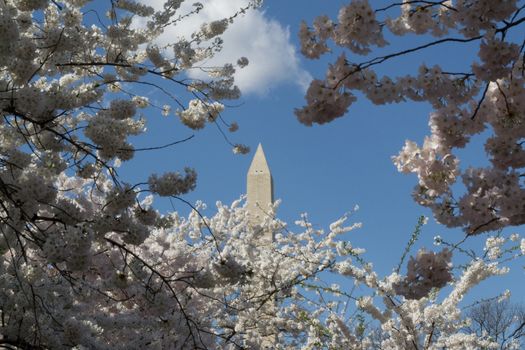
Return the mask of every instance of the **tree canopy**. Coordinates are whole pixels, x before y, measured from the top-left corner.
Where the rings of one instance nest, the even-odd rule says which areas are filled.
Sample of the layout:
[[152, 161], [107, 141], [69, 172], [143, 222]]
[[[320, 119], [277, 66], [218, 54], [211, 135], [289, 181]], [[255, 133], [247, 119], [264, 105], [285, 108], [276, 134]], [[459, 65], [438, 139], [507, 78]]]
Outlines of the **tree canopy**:
[[[250, 0], [231, 17], [205, 24], [188, 39], [180, 39], [165, 46], [155, 44], [164, 29], [200, 12], [203, 5], [196, 2], [189, 11], [182, 11], [182, 0], [168, 0], [159, 10], [132, 0], [120, 0], [94, 4], [89, 1], [3, 0], [0, 5], [0, 347], [15, 349], [310, 349], [472, 349], [497, 347], [497, 339], [468, 326], [461, 304], [466, 294], [482, 280], [508, 272], [507, 262], [525, 255], [525, 238], [498, 232], [487, 237], [483, 252], [465, 252], [460, 245], [439, 241], [443, 248], [409, 252], [426, 220], [421, 217], [398, 267], [382, 278], [365, 258], [363, 249], [352, 245], [346, 234], [360, 227], [348, 213], [323, 230], [312, 224], [306, 214], [291, 226], [274, 216], [278, 203], [266, 208], [269, 215], [254, 225], [242, 198], [228, 206], [217, 202], [215, 215], [202, 215], [203, 203], [191, 204], [180, 197], [195, 189], [197, 174], [193, 168], [149, 176], [144, 182], [132, 184], [119, 176], [119, 164], [132, 160], [136, 152], [153, 151], [159, 147], [135, 148], [130, 138], [145, 131], [150, 115], [174, 113], [189, 129], [198, 130], [211, 123], [234, 132], [238, 125], [223, 120], [224, 101], [241, 97], [232, 74], [248, 64], [248, 57], [220, 67], [204, 67], [200, 64], [222, 47], [221, 35], [237, 17], [261, 4]], [[382, 34], [386, 27], [395, 35], [422, 34], [438, 38], [426, 45], [352, 64], [343, 53], [329, 69], [325, 80], [314, 80], [307, 94], [308, 106], [295, 113], [304, 124], [325, 123], [345, 114], [358, 89], [377, 104], [406, 100], [429, 101], [436, 110], [430, 117], [431, 134], [421, 148], [410, 141], [394, 160], [401, 171], [418, 173], [419, 182], [414, 195], [418, 202], [429, 207], [443, 224], [464, 227], [469, 235], [524, 223], [523, 152], [524, 124], [523, 93], [523, 43], [515, 43], [512, 31], [525, 22], [520, 1], [406, 1], [374, 10], [367, 1], [358, 0], [342, 7], [336, 23], [324, 15], [301, 28], [302, 52], [313, 59], [329, 51], [328, 40], [354, 54], [369, 54], [371, 48], [388, 45]], [[448, 72], [440, 67], [421, 67], [417, 76], [378, 78], [372, 68], [387, 60], [447, 42], [479, 42], [479, 58], [468, 72]], [[472, 135], [488, 128], [490, 135], [486, 144], [492, 167], [461, 170], [453, 150], [464, 146]], [[153, 205], [154, 196], [178, 199], [193, 208], [187, 218], [174, 213], [160, 213]], [[167, 96], [173, 104], [158, 106], [138, 92], [137, 85]], [[461, 174], [467, 190], [457, 201], [450, 189]], [[211, 76], [207, 79], [190, 78], [189, 69], [201, 68]], [[275, 241], [261, 245], [261, 235], [272, 231]], [[454, 266], [453, 257], [466, 253], [466, 264]], [[235, 153], [247, 153], [247, 146], [231, 143]], [[387, 12], [396, 17], [378, 18]]]
[[[520, 30], [525, 22], [523, 1], [485, 1], [469, 0], [447, 1], [411, 1], [393, 2], [381, 8], [373, 8], [368, 0], [357, 0], [341, 7], [336, 20], [323, 15], [316, 18], [310, 28], [305, 22], [300, 29], [301, 51], [307, 58], [316, 59], [322, 55], [336, 50], [341, 52], [336, 61], [328, 67], [325, 78], [313, 80], [306, 95], [307, 105], [295, 111], [299, 121], [306, 125], [323, 124], [346, 115], [358, 92], [377, 105], [410, 101], [430, 103], [434, 110], [429, 117], [430, 134], [421, 146], [408, 140], [398, 156], [393, 159], [400, 172], [417, 174], [418, 181], [413, 194], [415, 202], [430, 208], [439, 222], [449, 227], [462, 227], [467, 234], [473, 235], [509, 226], [517, 226], [525, 223], [525, 195], [524, 182], [525, 152], [523, 148], [524, 126], [524, 42]], [[389, 75], [379, 76], [374, 69], [386, 62], [417, 54], [432, 47], [454, 44], [453, 52], [465, 56], [458, 46], [475, 43], [478, 48], [477, 54], [457, 59], [465, 62], [463, 71], [454, 71], [442, 65], [428, 67], [422, 63], [413, 74], [402, 76]], [[484, 168], [460, 166], [457, 151], [467, 145], [473, 136], [484, 132], [488, 133], [481, 155], [486, 151], [491, 165]], [[389, 54], [375, 54], [373, 49], [390, 47], [385, 37], [388, 29], [389, 35], [406, 37], [406, 47], [400, 49], [394, 46]], [[411, 45], [409, 39], [420, 35], [427, 40], [419, 45]], [[461, 179], [462, 190], [456, 190]]]

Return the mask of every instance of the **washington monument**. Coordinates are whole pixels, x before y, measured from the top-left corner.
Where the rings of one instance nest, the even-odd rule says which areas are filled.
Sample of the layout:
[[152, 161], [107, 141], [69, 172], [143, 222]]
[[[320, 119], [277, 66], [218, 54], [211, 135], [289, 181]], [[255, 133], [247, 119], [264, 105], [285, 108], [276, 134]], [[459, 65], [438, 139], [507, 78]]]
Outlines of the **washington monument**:
[[[273, 190], [273, 179], [261, 144], [259, 144], [252, 161], [247, 174], [247, 207], [250, 223], [255, 228], [259, 226], [266, 216], [272, 215], [270, 208], [274, 201]], [[262, 349], [273, 349], [277, 339], [277, 329], [270, 328], [273, 330], [264, 336], [261, 346]], [[266, 247], [273, 242], [273, 232], [270, 230], [266, 230], [256, 239], [257, 244]], [[276, 314], [276, 304], [274, 299], [264, 305], [265, 314], [264, 318], [268, 320], [274, 319]], [[268, 281], [265, 282], [268, 287]]]
[[[273, 188], [273, 179], [261, 144], [259, 144], [252, 161], [247, 174], [247, 209], [250, 217], [250, 221], [254, 226], [260, 224], [264, 218], [266, 216], [270, 215], [270, 205], [274, 203]], [[273, 239], [271, 231], [264, 234], [264, 238], [271, 242]]]

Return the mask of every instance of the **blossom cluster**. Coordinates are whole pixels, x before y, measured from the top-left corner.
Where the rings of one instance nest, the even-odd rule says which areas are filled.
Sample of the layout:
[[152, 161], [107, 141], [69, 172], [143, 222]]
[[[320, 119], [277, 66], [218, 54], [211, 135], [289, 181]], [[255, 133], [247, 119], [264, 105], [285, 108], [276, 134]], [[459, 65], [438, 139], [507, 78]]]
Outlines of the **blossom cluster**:
[[185, 170], [185, 176], [183, 177], [178, 173], [166, 173], [159, 177], [155, 174], [151, 175], [148, 181], [151, 192], [159, 195], [160, 196], [176, 196], [187, 193], [194, 189], [196, 185], [196, 180], [197, 174], [193, 169], [187, 168]]
[[404, 296], [408, 299], [420, 299], [428, 295], [433, 288], [442, 288], [453, 279], [450, 271], [452, 254], [447, 248], [438, 253], [420, 250], [415, 258], [411, 257], [408, 264], [406, 277], [399, 283], [395, 287], [397, 293]]
[[[44, 347], [60, 349], [76, 348], [125, 349], [133, 346], [182, 349], [191, 348], [229, 349], [274, 347], [279, 348], [315, 349], [328, 346], [365, 350], [377, 348], [373, 329], [356, 327], [346, 313], [361, 312], [378, 324], [382, 334], [379, 346], [386, 349], [416, 349], [427, 343], [432, 348], [462, 349], [495, 346], [493, 340], [466, 331], [459, 304], [471, 288], [492, 276], [506, 273], [507, 269], [499, 265], [511, 252], [523, 256], [525, 252], [502, 246], [520, 240], [519, 236], [488, 238], [486, 246], [500, 251], [497, 258], [473, 259], [465, 270], [453, 277], [450, 267], [451, 253], [446, 249], [440, 252], [420, 251], [408, 264], [406, 277], [395, 273], [381, 278], [364, 259], [364, 250], [353, 246], [344, 235], [362, 226], [357, 223], [347, 225], [348, 215], [338, 219], [325, 230], [316, 227], [305, 214], [293, 227], [273, 217], [277, 206], [270, 208], [269, 216], [254, 226], [241, 199], [228, 206], [218, 202], [213, 216], [204, 216], [205, 205], [198, 203], [186, 219], [173, 212], [164, 218], [151, 209], [152, 196], [137, 203], [134, 188], [114, 189], [107, 203], [102, 204], [102, 191], [93, 191], [93, 201], [70, 205], [69, 214], [77, 217], [98, 208], [104, 213], [121, 213], [118, 220], [108, 215], [100, 217], [96, 226], [84, 225], [54, 232], [47, 237], [42, 249], [35, 245], [26, 248], [27, 263], [9, 259], [2, 259], [2, 270], [0, 306], [6, 321], [2, 327], [4, 340], [16, 345], [35, 344]], [[129, 241], [126, 237], [145, 225], [144, 220], [153, 220], [158, 228], [139, 241]], [[437, 294], [448, 283], [453, 288], [440, 299], [428, 295], [429, 287]], [[82, 179], [62, 177], [61, 186], [77, 186]], [[11, 231], [0, 246], [5, 252], [16, 239]], [[274, 242], [261, 244], [260, 232], [273, 232]], [[323, 280], [328, 273], [345, 283], [327, 285]], [[358, 296], [342, 285], [365, 285]], [[137, 214], [133, 218], [122, 209], [133, 202]], [[24, 296], [34, 294], [44, 304], [34, 304]], [[96, 238], [102, 232], [106, 232], [102, 241]], [[124, 237], [121, 233], [123, 229], [130, 230]], [[402, 285], [409, 289], [409, 295], [402, 289]]]
[[213, 122], [219, 116], [220, 112], [224, 109], [223, 105], [217, 102], [210, 104], [206, 103], [199, 99], [195, 99], [190, 101], [188, 108], [183, 111], [178, 111], [177, 113], [182, 123], [192, 129], [201, 129], [205, 127], [206, 122]]
[[[186, 87], [191, 98], [188, 109], [177, 112], [182, 123], [195, 130], [217, 120], [224, 107], [217, 99], [238, 98], [239, 92], [232, 82], [233, 65], [214, 68], [210, 82], [188, 80], [178, 76], [214, 52], [205, 44], [224, 31], [227, 23], [219, 22], [204, 26], [194, 41], [173, 42], [174, 59], [153, 44], [164, 27], [178, 20], [182, 0], [168, 0], [160, 11], [131, 0], [113, 1], [104, 15], [83, 1], [6, 0], [0, 3], [0, 305], [2, 346], [25, 349], [257, 349], [269, 345], [276, 348], [333, 348], [366, 349], [373, 346], [372, 334], [361, 321], [348, 320], [348, 309], [362, 313], [381, 328], [383, 349], [449, 348], [454, 349], [493, 347], [490, 338], [465, 332], [459, 304], [468, 290], [489, 277], [507, 272], [500, 261], [525, 255], [525, 240], [513, 234], [511, 248], [502, 237], [491, 237], [486, 244], [486, 256], [472, 259], [465, 269], [452, 277], [449, 252], [421, 252], [411, 259], [405, 276], [394, 273], [382, 279], [364, 259], [364, 250], [353, 246], [344, 235], [360, 227], [343, 217], [322, 231], [304, 215], [294, 228], [270, 215], [258, 225], [252, 224], [242, 199], [229, 206], [217, 203], [217, 214], [206, 216], [204, 204], [197, 203], [187, 218], [175, 213], [162, 214], [151, 206], [155, 197], [184, 195], [196, 186], [196, 172], [190, 168], [149, 177], [146, 182], [134, 185], [124, 182], [116, 170], [121, 162], [132, 159], [136, 151], [130, 137], [145, 132], [146, 115], [157, 109], [169, 115], [170, 105], [158, 107], [156, 100], [137, 94], [136, 84], [151, 86], [172, 97], [181, 110], [186, 105], [161, 85], [170, 82]], [[522, 133], [521, 114], [522, 80], [505, 81], [505, 76], [489, 85], [474, 122], [461, 124], [477, 130], [476, 120], [492, 123], [496, 135], [489, 150], [498, 171], [473, 169], [465, 179], [467, 186], [479, 189], [468, 201], [488, 203], [511, 224], [521, 221], [523, 212], [510, 201], [522, 195], [518, 174], [501, 189], [501, 175], [509, 175], [503, 164], [513, 164], [523, 155], [504, 142], [517, 141]], [[310, 97], [316, 111], [331, 110], [330, 120], [340, 115], [355, 98], [346, 90], [369, 85], [363, 82], [381, 82], [366, 91], [378, 104], [403, 98], [428, 99], [441, 108], [453, 101], [466, 101], [483, 86], [465, 84], [437, 69], [421, 69], [422, 80], [416, 84], [408, 77], [398, 80], [376, 77], [375, 72], [347, 64], [344, 56], [333, 68], [328, 84], [318, 81]], [[422, 198], [435, 205], [434, 197], [448, 194], [441, 182], [458, 178], [455, 159], [439, 139], [457, 139], [446, 130], [456, 127], [454, 118], [435, 116], [436, 135], [421, 152], [411, 143], [398, 166], [421, 175]], [[366, 0], [347, 5], [339, 16], [340, 27], [324, 18], [315, 25], [324, 41], [335, 34], [344, 46], [363, 54], [369, 45], [383, 45], [381, 27]], [[480, 27], [507, 14], [510, 0], [501, 8], [481, 7]], [[504, 46], [505, 66], [488, 70], [490, 74], [503, 75], [521, 69], [512, 63], [514, 46]], [[364, 285], [369, 292], [356, 295], [343, 286], [322, 282], [327, 273], [350, 284]], [[464, 207], [462, 211], [495, 213], [478, 204]], [[442, 300], [433, 297], [447, 282], [452, 289]], [[261, 245], [261, 235], [271, 232], [275, 240]], [[247, 147], [233, 144], [235, 152], [246, 153]], [[446, 96], [438, 96], [436, 85], [448, 90]], [[436, 171], [427, 172], [426, 163], [432, 163]], [[307, 124], [318, 120], [305, 113]], [[345, 40], [342, 36], [347, 29], [353, 32]], [[481, 65], [491, 64], [489, 53]], [[399, 286], [412, 287], [410, 295]], [[238, 66], [247, 65], [247, 59], [240, 59]], [[146, 25], [137, 27], [139, 17]], [[195, 3], [195, 12], [204, 5]]]
[[[210, 310], [190, 293], [181, 292], [188, 284], [167, 285], [174, 271], [182, 281], [193, 276], [198, 267], [183, 273], [183, 262], [197, 256], [189, 245], [180, 240], [171, 250], [174, 265], [161, 273], [154, 268], [157, 261], [148, 257], [146, 242], [155, 230], [172, 229], [179, 223], [174, 215], [162, 215], [139, 197], [145, 192], [157, 196], [179, 196], [194, 190], [197, 173], [187, 166], [182, 174], [175, 171], [151, 176], [141, 184], [128, 184], [116, 169], [122, 162], [131, 160], [137, 151], [145, 151], [159, 147], [136, 149], [131, 138], [146, 132], [146, 120], [157, 111], [170, 116], [171, 105], [190, 106], [180, 114], [181, 122], [194, 130], [208, 122], [213, 122], [225, 108], [218, 100], [239, 97], [240, 93], [233, 80], [233, 64], [211, 67], [208, 81], [189, 79], [185, 73], [187, 69], [197, 68], [217, 51], [221, 35], [229, 23], [249, 9], [259, 5], [259, 1], [250, 1], [230, 19], [203, 25], [201, 40], [179, 41], [160, 47], [157, 40], [166, 26], [172, 25], [188, 14], [180, 12], [181, 0], [168, 0], [158, 11], [144, 2], [121, 0], [95, 6], [90, 1], [7, 0], [0, 3], [0, 229], [0, 305], [2, 346], [15, 348], [54, 349], [86, 348], [99, 349], [160, 348], [193, 348], [216, 343], [219, 336], [213, 330], [216, 325], [211, 318], [193, 324], [185, 312], [194, 309], [193, 319], [198, 320]], [[161, 93], [154, 100], [142, 95], [150, 93], [143, 86]], [[161, 246], [150, 251], [159, 260], [163, 255]], [[238, 67], [246, 66], [249, 60], [241, 58]], [[146, 336], [146, 329], [157, 330]], [[202, 8], [203, 4], [195, 4], [195, 10]], [[235, 151], [247, 150], [239, 145]]]
[[[404, 1], [373, 10], [368, 0], [354, 0], [341, 7], [336, 21], [324, 15], [317, 17], [310, 28], [303, 22], [299, 35], [303, 54], [311, 59], [336, 50], [328, 44], [330, 40], [344, 51], [334, 63], [329, 65], [325, 78], [313, 80], [306, 94], [306, 106], [294, 111], [300, 122], [308, 126], [330, 122], [336, 118], [344, 116], [355, 99], [356, 90], [375, 104], [397, 103], [409, 100], [430, 103], [434, 109], [429, 116], [430, 134], [421, 146], [408, 140], [399, 155], [393, 158], [400, 172], [417, 174], [418, 180], [413, 195], [416, 202], [431, 209], [439, 222], [451, 227], [461, 227], [470, 235], [525, 223], [523, 170], [525, 166], [525, 154], [523, 139], [525, 132], [525, 88], [523, 46], [512, 33], [524, 23], [519, 1], [442, 1], [436, 2]], [[376, 66], [441, 45], [448, 42], [471, 43], [479, 48], [476, 56], [467, 61], [463, 72], [449, 71], [443, 66], [437, 65], [430, 67], [422, 64], [416, 74], [399, 77], [378, 75], [374, 70]], [[458, 149], [469, 146], [472, 136], [483, 133], [488, 136], [480, 153], [488, 154], [490, 165], [483, 168], [459, 167]], [[382, 37], [387, 29], [394, 35], [425, 35], [426, 43], [381, 56], [371, 56], [372, 49], [388, 45]], [[344, 50], [361, 55], [369, 55], [365, 61], [357, 63], [347, 60]]]

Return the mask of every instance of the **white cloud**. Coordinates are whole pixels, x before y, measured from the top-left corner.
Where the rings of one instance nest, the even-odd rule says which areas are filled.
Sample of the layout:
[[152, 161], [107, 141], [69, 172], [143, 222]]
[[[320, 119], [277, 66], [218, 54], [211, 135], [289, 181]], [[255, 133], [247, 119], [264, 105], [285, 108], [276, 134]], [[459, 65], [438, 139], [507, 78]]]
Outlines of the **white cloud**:
[[[283, 27], [278, 21], [268, 18], [262, 10], [251, 10], [242, 16], [237, 17], [234, 21], [221, 36], [224, 40], [223, 49], [204, 64], [208, 67], [228, 63], [235, 63], [241, 57], [248, 57], [250, 64], [242, 70], [238, 68], [235, 74], [235, 82], [244, 94], [264, 94], [272, 88], [284, 83], [292, 83], [298, 85], [301, 89], [305, 90], [312, 77], [301, 68], [295, 49], [290, 42], [290, 34], [288, 29]], [[165, 44], [173, 41], [181, 37], [189, 38], [191, 34], [199, 29], [202, 24], [232, 16], [236, 11], [247, 4], [248, 0], [205, 0], [200, 2], [205, 6], [197, 15], [192, 15], [175, 25], [167, 28], [159, 40], [159, 44]], [[193, 1], [185, 1], [180, 10], [181, 15], [192, 8]], [[159, 8], [163, 1], [155, 0], [143, 3]], [[198, 76], [199, 71], [192, 71], [190, 75]]]

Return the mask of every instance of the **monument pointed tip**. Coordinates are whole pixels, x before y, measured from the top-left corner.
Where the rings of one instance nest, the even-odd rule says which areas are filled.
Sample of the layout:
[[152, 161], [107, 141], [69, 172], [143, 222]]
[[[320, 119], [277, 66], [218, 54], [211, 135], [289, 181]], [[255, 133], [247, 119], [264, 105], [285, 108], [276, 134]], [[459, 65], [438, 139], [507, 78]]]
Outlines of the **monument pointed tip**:
[[265, 173], [269, 174], [270, 170], [265, 156], [263, 148], [261, 143], [258, 144], [258, 145], [248, 172], [250, 174], [260, 174]]
[[264, 151], [261, 143], [258, 143], [258, 147], [257, 145], [256, 151], [254, 155], [254, 159], [256, 155], [257, 157], [257, 154], [261, 154], [261, 152], [264, 157]]
[[[269, 206], [273, 204], [273, 180], [261, 143], [259, 143], [256, 150], [247, 174], [247, 205], [250, 221], [254, 225], [259, 225], [262, 221], [264, 217], [268, 215]], [[272, 233], [268, 231], [265, 235], [268, 239], [268, 241], [272, 241]]]

